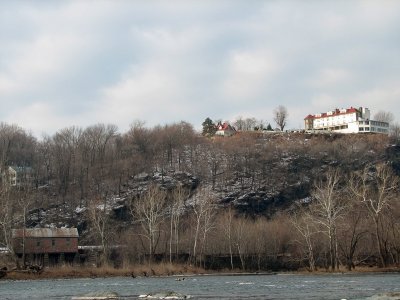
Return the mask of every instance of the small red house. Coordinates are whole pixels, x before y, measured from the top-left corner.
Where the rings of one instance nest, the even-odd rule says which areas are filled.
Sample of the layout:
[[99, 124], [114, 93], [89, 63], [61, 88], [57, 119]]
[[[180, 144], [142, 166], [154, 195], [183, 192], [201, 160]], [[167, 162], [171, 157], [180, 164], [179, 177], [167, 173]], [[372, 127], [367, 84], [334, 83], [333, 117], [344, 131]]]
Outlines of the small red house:
[[217, 131], [216, 131], [215, 135], [224, 136], [231, 136], [235, 134], [236, 132], [235, 128], [230, 125], [230, 124], [226, 122], [222, 123], [220, 122], [215, 126], [217, 127]]
[[78, 252], [78, 232], [76, 228], [29, 228], [27, 229], [13, 229], [12, 232], [13, 248], [15, 253], [20, 257], [24, 255], [36, 263], [45, 265], [49, 263], [54, 264], [61, 262], [72, 262]]

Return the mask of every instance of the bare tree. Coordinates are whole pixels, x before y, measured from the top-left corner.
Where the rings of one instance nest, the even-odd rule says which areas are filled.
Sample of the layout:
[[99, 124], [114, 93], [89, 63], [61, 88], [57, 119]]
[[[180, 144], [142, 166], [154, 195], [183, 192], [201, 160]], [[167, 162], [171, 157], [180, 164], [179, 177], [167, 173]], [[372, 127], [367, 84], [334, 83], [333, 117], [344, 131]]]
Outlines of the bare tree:
[[360, 204], [353, 200], [352, 201], [349, 196], [348, 200], [350, 204], [345, 212], [344, 219], [340, 226], [340, 232], [338, 238], [339, 249], [340, 249], [345, 259], [346, 267], [349, 271], [355, 267], [355, 257], [361, 241], [366, 236], [368, 232], [366, 224], [366, 220], [365, 209], [362, 208]]
[[[262, 256], [265, 255], [266, 245], [269, 244], [269, 239], [265, 239], [268, 233], [266, 224], [267, 222], [263, 219], [257, 219], [259, 220], [255, 220], [254, 224], [253, 235], [252, 239], [254, 243], [254, 250], [256, 254], [257, 258], [257, 269], [261, 271], [261, 264]], [[277, 235], [277, 231], [274, 231], [273, 235]], [[280, 223], [281, 227], [285, 227], [287, 226], [283, 226]], [[285, 224], [287, 220], [288, 219], [285, 219]]]
[[11, 194], [11, 190], [8, 185], [3, 184], [0, 188], [0, 226], [2, 231], [3, 239], [3, 247], [8, 248], [13, 255], [13, 249], [11, 241], [11, 231], [13, 227], [14, 211], [14, 202]]
[[256, 124], [255, 125], [254, 130], [259, 130], [261, 131], [266, 129], [266, 121], [261, 119], [260, 120], [256, 120]]
[[193, 202], [192, 206], [194, 215], [195, 225], [195, 231], [193, 239], [193, 251], [192, 253], [194, 261], [197, 261], [198, 249], [198, 245], [200, 241], [202, 241], [201, 250], [201, 254], [205, 246], [206, 239], [209, 232], [213, 227], [214, 218], [216, 211], [214, 202], [215, 200], [213, 196], [209, 191], [201, 188], [193, 198]]
[[280, 129], [282, 132], [287, 124], [288, 112], [285, 106], [280, 105], [274, 110], [273, 114], [273, 118], [275, 122]]
[[400, 141], [400, 125], [399, 123], [395, 123], [390, 125], [390, 135], [396, 142]]
[[137, 199], [134, 199], [131, 206], [130, 205], [132, 215], [141, 225], [143, 233], [139, 236], [143, 236], [147, 240], [148, 244], [149, 262], [151, 262], [156, 250], [160, 236], [161, 225], [165, 218], [166, 198], [166, 192], [155, 185], [151, 185], [146, 192]]
[[398, 204], [392, 208], [395, 208], [391, 211], [390, 216], [390, 218], [388, 218], [389, 224], [388, 228], [390, 233], [390, 254], [394, 263], [399, 266], [400, 262], [400, 232], [399, 213], [400, 203], [396, 203]]
[[234, 122], [233, 121], [233, 126], [235, 127], [237, 131], [243, 131], [245, 128], [245, 121], [242, 116], [238, 116]]
[[365, 167], [363, 171], [354, 173], [349, 183], [349, 187], [356, 198], [366, 207], [368, 214], [374, 225], [374, 233], [376, 242], [376, 246], [379, 254], [381, 266], [386, 267], [387, 258], [385, 246], [387, 246], [383, 242], [382, 230], [383, 220], [395, 201], [398, 201], [398, 189], [399, 179], [392, 171], [388, 165], [380, 164], [373, 168], [370, 166]]
[[31, 191], [30, 189], [26, 189], [21, 193], [19, 193], [19, 196], [17, 201], [21, 211], [23, 223], [23, 227], [22, 248], [22, 255], [23, 267], [25, 268], [27, 263], [26, 262], [26, 249], [25, 251], [26, 245], [25, 233], [27, 226], [27, 216], [28, 212], [31, 207], [32, 203], [32, 196]]
[[100, 179], [105, 175], [105, 171], [106, 164], [112, 162], [112, 156], [108, 157], [111, 160], [107, 162], [107, 151], [110, 146], [112, 139], [116, 136], [117, 132], [117, 126], [112, 124], [105, 125], [103, 124], [99, 124], [88, 127], [83, 133], [84, 137], [87, 141], [90, 152], [90, 159], [92, 166], [96, 166], [96, 170], [93, 175], [96, 180]]
[[245, 253], [245, 249], [248, 241], [247, 239], [249, 226], [248, 225], [248, 220], [244, 217], [240, 217], [242, 218], [237, 218], [233, 223], [233, 240], [236, 247], [237, 253], [239, 256], [240, 261], [242, 270], [245, 270], [245, 261], [244, 257]]
[[82, 133], [82, 129], [75, 127], [69, 127], [61, 130], [55, 134], [52, 140], [51, 148], [53, 152], [52, 154], [53, 160], [53, 165], [57, 175], [59, 190], [59, 194], [61, 194], [63, 204], [65, 204], [65, 198], [68, 194], [70, 185], [76, 173], [75, 169], [76, 165], [75, 161], [79, 138]]
[[249, 118], [246, 118], [245, 123], [246, 129], [247, 131], [251, 131], [255, 130], [256, 126], [257, 128], [258, 121], [253, 117]]
[[385, 122], [389, 123], [393, 122], [394, 118], [394, 116], [392, 112], [391, 112], [380, 110], [374, 116], [374, 120], [377, 121]]
[[209, 143], [207, 148], [207, 152], [204, 154], [206, 155], [205, 159], [206, 161], [204, 165], [207, 164], [210, 173], [212, 185], [212, 190], [215, 190], [217, 184], [217, 180], [224, 172], [223, 167], [225, 158], [220, 146], [217, 145], [219, 144], [213, 143]]
[[130, 130], [126, 134], [127, 141], [128, 145], [128, 150], [130, 154], [131, 160], [131, 165], [133, 169], [137, 169], [139, 173], [140, 172], [148, 172], [152, 169], [154, 161], [155, 156], [154, 141], [155, 139], [154, 134], [154, 130], [145, 127], [145, 122], [138, 120], [131, 124]]
[[316, 266], [314, 250], [314, 244], [313, 237], [319, 232], [315, 225], [312, 218], [308, 212], [304, 210], [299, 207], [296, 211], [292, 213], [290, 217], [290, 221], [293, 226], [300, 235], [304, 241], [297, 241], [301, 246], [305, 243], [306, 253], [306, 257], [308, 261], [310, 271], [316, 271]]
[[32, 136], [27, 134], [23, 129], [16, 125], [9, 125], [2, 122], [0, 125], [0, 168], [3, 173], [7, 166], [11, 165], [24, 166], [31, 166], [33, 160], [34, 148], [36, 144], [36, 140]]
[[179, 233], [180, 217], [183, 212], [184, 205], [189, 195], [189, 192], [181, 186], [178, 186], [172, 194], [172, 198], [169, 206], [170, 214], [170, 233], [169, 250], [170, 262], [172, 262], [173, 244], [175, 244], [174, 251], [177, 256], [179, 252]]
[[221, 227], [223, 228], [224, 236], [228, 243], [228, 249], [230, 257], [230, 263], [232, 271], [234, 269], [233, 260], [233, 229], [234, 211], [233, 209], [230, 205], [228, 209], [219, 219], [221, 223]]
[[245, 119], [241, 116], [240, 116], [234, 121], [233, 126], [239, 131], [251, 131], [255, 130], [256, 127], [262, 126], [262, 121], [258, 121], [253, 117], [245, 118]]
[[310, 209], [314, 222], [322, 227], [322, 232], [328, 237], [329, 251], [330, 266], [333, 271], [338, 265], [338, 260], [337, 227], [339, 219], [340, 219], [345, 211], [346, 205], [339, 189], [339, 182], [341, 175], [337, 169], [330, 169], [327, 173], [325, 179], [316, 183], [313, 191], [312, 192], [313, 201], [310, 207]]
[[101, 263], [106, 263], [108, 258], [109, 242], [110, 226], [109, 221], [110, 217], [108, 213], [108, 208], [106, 198], [102, 199], [100, 197], [96, 197], [89, 201], [88, 212], [91, 223], [95, 232], [100, 239], [101, 244], [102, 248], [102, 252]]

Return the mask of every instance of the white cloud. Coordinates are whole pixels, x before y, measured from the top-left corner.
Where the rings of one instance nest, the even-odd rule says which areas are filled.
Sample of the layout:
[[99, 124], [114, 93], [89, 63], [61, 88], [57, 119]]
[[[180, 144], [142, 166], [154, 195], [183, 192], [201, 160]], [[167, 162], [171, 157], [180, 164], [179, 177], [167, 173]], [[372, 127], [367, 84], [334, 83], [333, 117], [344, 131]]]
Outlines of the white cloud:
[[165, 70], [158, 64], [151, 64], [139, 67], [133, 67], [129, 74], [127, 74], [118, 82], [102, 90], [100, 95], [101, 101], [93, 111], [93, 114], [89, 114], [91, 119], [99, 119], [111, 123], [120, 122], [125, 130], [129, 124], [135, 119], [150, 120], [152, 122], [162, 122], [163, 117], [174, 111], [178, 111], [179, 109], [174, 101], [179, 100], [179, 85], [175, 77]]
[[267, 2], [225, 1], [179, 1], [179, 6], [165, 2], [97, 1], [42, 2], [33, 4], [26, 1], [0, 3], [0, 45], [0, 101], [6, 109], [1, 110], [1, 119], [28, 125], [36, 132], [48, 131], [73, 125], [83, 126], [100, 122], [116, 123], [122, 130], [136, 117], [153, 124], [184, 120], [192, 122], [196, 128], [207, 116], [225, 119], [240, 116], [272, 120], [272, 110], [281, 103], [289, 110], [289, 127], [297, 127], [306, 114], [354, 105], [368, 106], [372, 109], [391, 110], [398, 119], [400, 115], [398, 82], [400, 66], [398, 33], [400, 29], [400, 2], [387, 0], [384, 5], [377, 1], [307, 1], [271, 1]]
[[307, 114], [311, 113], [312, 114], [329, 111], [334, 109], [337, 108], [346, 108], [349, 106], [353, 105], [353, 100], [349, 99], [338, 98], [336, 95], [324, 94], [319, 94], [312, 97], [310, 105], [313, 109], [312, 111], [310, 110]]
[[347, 85], [352, 84], [353, 76], [350, 71], [344, 69], [336, 68], [326, 68], [319, 71], [312, 79], [308, 80], [309, 83], [312, 88], [322, 89], [325, 88], [330, 88], [339, 89], [343, 85]]
[[13, 80], [12, 80], [5, 75], [1, 75], [0, 73], [0, 96], [4, 96], [9, 94], [17, 90], [18, 86], [18, 84]]
[[150, 49], [157, 52], [167, 54], [177, 54], [184, 53], [189, 50], [195, 50], [195, 48], [207, 38], [206, 34], [210, 34], [201, 29], [196, 27], [187, 28], [178, 30], [166, 29], [167, 28], [157, 27], [143, 30], [136, 27], [132, 28], [132, 35], [140, 37], [145, 45]]
[[358, 1], [359, 8], [355, 16], [356, 19], [365, 26], [369, 30], [380, 30], [384, 29], [388, 26], [398, 25], [398, 13], [399, 5], [398, 1], [394, 0], [385, 0], [384, 2], [372, 0], [365, 1]]
[[17, 124], [28, 131], [32, 132], [36, 137], [41, 137], [45, 134], [51, 134], [55, 133], [59, 129], [61, 129], [65, 127], [72, 126], [74, 120], [69, 115], [67, 118], [63, 118], [58, 115], [53, 107], [49, 103], [43, 102], [34, 102], [24, 107], [20, 107], [20, 108], [9, 113], [7, 117], [4, 121], [11, 124]]
[[[380, 110], [389, 111], [393, 113], [398, 113], [398, 107], [400, 99], [400, 88], [397, 83], [390, 86], [379, 87], [368, 89], [359, 93], [355, 94], [354, 98], [358, 100], [361, 106], [369, 107], [373, 115]], [[395, 119], [399, 120], [400, 116], [397, 114]]]
[[15, 79], [23, 81], [26, 85], [39, 79], [40, 78], [48, 78], [64, 71], [69, 67], [71, 63], [74, 63], [74, 59], [84, 47], [85, 42], [76, 36], [65, 36], [40, 36], [31, 42], [27, 43], [17, 50], [17, 57], [9, 65], [9, 73]]
[[280, 70], [280, 67], [278, 63], [278, 59], [272, 54], [267, 51], [262, 51], [259, 50], [255, 51], [234, 51], [228, 59], [227, 72], [225, 81], [222, 87], [223, 89], [222, 94], [230, 100], [239, 99], [243, 102], [243, 98], [250, 98], [259, 95], [264, 88], [268, 85], [268, 81], [273, 78], [274, 74]]

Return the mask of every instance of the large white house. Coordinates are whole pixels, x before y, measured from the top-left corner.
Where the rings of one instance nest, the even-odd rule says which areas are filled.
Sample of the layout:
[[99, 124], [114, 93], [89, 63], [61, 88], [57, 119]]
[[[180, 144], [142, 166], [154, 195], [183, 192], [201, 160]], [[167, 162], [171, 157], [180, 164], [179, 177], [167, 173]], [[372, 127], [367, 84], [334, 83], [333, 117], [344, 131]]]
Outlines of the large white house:
[[308, 115], [305, 119], [305, 130], [328, 131], [332, 131], [342, 133], [363, 133], [367, 132], [372, 133], [380, 133], [389, 134], [389, 123], [385, 122], [370, 120], [370, 112], [368, 108], [361, 107], [357, 109], [352, 107], [346, 109], [337, 109], [324, 113], [320, 113], [313, 115]]

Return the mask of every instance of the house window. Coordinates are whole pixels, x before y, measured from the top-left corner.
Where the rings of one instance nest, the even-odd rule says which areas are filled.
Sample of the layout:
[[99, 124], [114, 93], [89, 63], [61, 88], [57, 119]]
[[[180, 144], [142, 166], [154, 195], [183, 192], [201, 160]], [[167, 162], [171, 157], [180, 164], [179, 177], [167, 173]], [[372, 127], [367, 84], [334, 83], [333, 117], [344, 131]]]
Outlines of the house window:
[[55, 239], [52, 239], [52, 245], [54, 248], [55, 244]]
[[36, 242], [36, 246], [39, 247], [40, 247], [41, 243], [40, 240], [37, 240]]
[[70, 246], [70, 238], [66, 238], [66, 245], [69, 246]]

